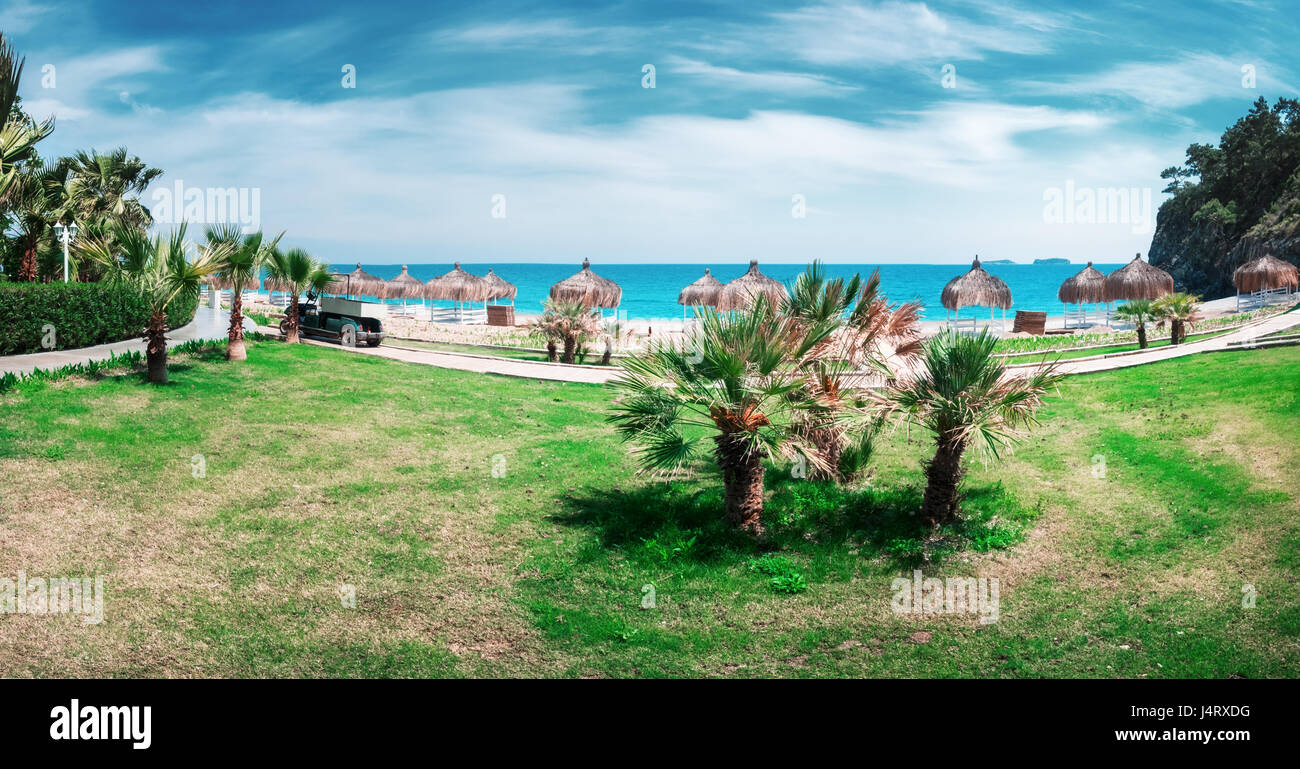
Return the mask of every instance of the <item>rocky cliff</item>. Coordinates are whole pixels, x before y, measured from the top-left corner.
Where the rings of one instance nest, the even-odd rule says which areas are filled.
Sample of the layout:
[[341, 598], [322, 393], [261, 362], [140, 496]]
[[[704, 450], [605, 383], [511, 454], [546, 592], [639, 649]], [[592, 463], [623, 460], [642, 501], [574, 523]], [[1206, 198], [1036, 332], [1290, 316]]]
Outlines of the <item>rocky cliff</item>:
[[1193, 145], [1188, 149], [1186, 166], [1167, 169], [1161, 176], [1172, 181], [1167, 191], [1174, 195], [1160, 206], [1148, 261], [1173, 275], [1177, 289], [1213, 298], [1234, 294], [1231, 274], [1240, 265], [1267, 253], [1294, 264], [1300, 264], [1300, 107], [1295, 100], [1281, 99], [1272, 110], [1261, 98], [1249, 113], [1226, 131], [1218, 146]]

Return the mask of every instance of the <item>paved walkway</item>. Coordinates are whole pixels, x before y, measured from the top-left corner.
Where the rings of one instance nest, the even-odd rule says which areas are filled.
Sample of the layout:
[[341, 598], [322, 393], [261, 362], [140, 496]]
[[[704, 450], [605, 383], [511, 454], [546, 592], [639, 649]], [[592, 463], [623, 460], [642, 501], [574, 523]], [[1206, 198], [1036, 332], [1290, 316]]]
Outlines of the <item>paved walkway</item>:
[[[146, 344], [140, 338], [136, 338], [93, 347], [9, 356], [0, 356], [0, 374], [9, 373], [28, 374], [37, 368], [49, 370], [69, 365], [107, 359], [112, 355], [121, 355], [129, 351], [145, 352]], [[192, 322], [167, 334], [169, 348], [188, 341], [199, 339], [225, 339], [228, 333], [229, 322], [229, 311], [215, 310], [200, 305]], [[252, 331], [256, 329], [254, 321], [244, 318], [245, 330]]]
[[[351, 352], [443, 368], [542, 380], [600, 384], [607, 382], [621, 373], [621, 369], [614, 366], [593, 366], [518, 360], [495, 356], [441, 351], [385, 345], [375, 348], [366, 347], [346, 348], [334, 343], [303, 338], [304, 343], [336, 348]], [[278, 330], [271, 327], [260, 327], [261, 332], [279, 334]]]
[[1095, 358], [1085, 358], [1062, 361], [1057, 370], [1063, 374], [1078, 374], [1125, 368], [1204, 352], [1224, 350], [1255, 342], [1263, 337], [1300, 325], [1300, 310], [1292, 312], [1274, 315], [1224, 334], [1175, 346], [1170, 345], [1138, 352], [1123, 353]]

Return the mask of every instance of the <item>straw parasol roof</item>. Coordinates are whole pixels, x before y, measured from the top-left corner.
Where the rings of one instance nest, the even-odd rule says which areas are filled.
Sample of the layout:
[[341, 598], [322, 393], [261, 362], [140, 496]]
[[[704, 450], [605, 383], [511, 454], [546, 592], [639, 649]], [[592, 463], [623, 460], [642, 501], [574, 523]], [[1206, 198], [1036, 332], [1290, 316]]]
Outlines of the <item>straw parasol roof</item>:
[[490, 286], [492, 290], [492, 294], [488, 297], [491, 300], [509, 299], [513, 301], [517, 294], [517, 287], [513, 284], [506, 281], [496, 274], [491, 267], [484, 279]]
[[1105, 275], [1093, 267], [1091, 260], [1083, 270], [1063, 282], [1058, 291], [1058, 299], [1062, 302], [1068, 304], [1094, 304], [1106, 301], [1105, 296]]
[[993, 308], [1008, 309], [1012, 304], [1012, 296], [1008, 284], [984, 270], [976, 256], [969, 271], [951, 280], [942, 290], [941, 303], [947, 309], [956, 311], [965, 306], [980, 306]]
[[589, 260], [584, 259], [582, 269], [574, 275], [553, 285], [550, 289], [549, 296], [552, 300], [582, 302], [585, 306], [612, 309], [618, 307], [621, 302], [622, 289], [616, 283], [597, 275], [590, 270]]
[[1269, 254], [1245, 263], [1234, 271], [1233, 282], [1238, 292], [1245, 293], [1282, 288], [1289, 288], [1293, 291], [1300, 287], [1300, 272], [1295, 265], [1290, 264]]
[[428, 281], [426, 285], [426, 295], [429, 299], [462, 302], [475, 302], [486, 301], [492, 293], [491, 286], [484, 278], [470, 274], [462, 269], [457, 261], [452, 271]]
[[679, 294], [678, 303], [682, 305], [693, 306], [716, 306], [723, 284], [711, 275], [711, 271], [706, 268], [705, 273], [701, 278], [684, 288]]
[[403, 265], [400, 274], [387, 282], [385, 288], [386, 298], [401, 299], [422, 298], [425, 294], [425, 284], [409, 274], [407, 265]]
[[1106, 276], [1105, 281], [1105, 301], [1127, 300], [1154, 300], [1174, 292], [1174, 282], [1170, 274], [1141, 260], [1140, 252], [1130, 263]]
[[355, 270], [348, 274], [339, 276], [338, 290], [352, 296], [370, 296], [378, 298], [386, 298], [387, 284], [384, 280], [362, 270], [361, 264], [357, 263]]
[[715, 309], [725, 312], [750, 308], [758, 294], [766, 294], [773, 303], [778, 303], [786, 298], [787, 294], [785, 287], [779, 282], [761, 273], [756, 260], [751, 260], [748, 271], [743, 275], [725, 284], [719, 292]]

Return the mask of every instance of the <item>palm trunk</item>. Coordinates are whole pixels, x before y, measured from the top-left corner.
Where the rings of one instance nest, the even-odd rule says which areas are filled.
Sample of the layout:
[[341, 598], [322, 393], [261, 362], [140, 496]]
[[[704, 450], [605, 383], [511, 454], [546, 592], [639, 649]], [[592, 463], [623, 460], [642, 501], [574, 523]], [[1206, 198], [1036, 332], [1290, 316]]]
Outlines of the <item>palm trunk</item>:
[[237, 361], [243, 361], [247, 358], [242, 325], [242, 297], [240, 293], [232, 292], [231, 314], [228, 337], [228, 345], [226, 355], [226, 360]]
[[567, 334], [564, 338], [564, 344], [563, 353], [560, 362], [570, 364], [574, 363], [576, 346], [576, 337]]
[[550, 362], [556, 362], [558, 359], [558, 355], [556, 343], [553, 339], [548, 339], [546, 344], [547, 352], [547, 360]]
[[611, 340], [607, 338], [601, 360], [601, 365], [610, 365], [612, 357], [613, 345]]
[[715, 456], [723, 475], [724, 487], [724, 503], [726, 520], [734, 526], [754, 535], [764, 534], [762, 519], [764, 488], [764, 470], [760, 453], [748, 451], [745, 442], [736, 434], [724, 434], [716, 437], [717, 446]]
[[295, 344], [300, 342], [299, 333], [298, 299], [297, 295], [291, 295], [287, 314], [286, 337], [286, 342]]
[[34, 282], [37, 278], [37, 262], [35, 245], [24, 249], [17, 273], [17, 280], [23, 282]]
[[1147, 349], [1147, 339], [1145, 325], [1139, 322], [1136, 329], [1140, 349]]
[[964, 442], [959, 440], [940, 440], [934, 457], [926, 465], [927, 486], [923, 496], [922, 513], [927, 523], [935, 527], [952, 520], [956, 517], [959, 505], [959, 488], [963, 472], [961, 464], [961, 460], [965, 447]]
[[146, 340], [147, 344], [146, 353], [148, 375], [148, 381], [155, 384], [168, 384], [166, 333], [166, 313], [164, 308], [151, 313], [146, 333]]
[[842, 438], [840, 432], [831, 427], [823, 426], [814, 426], [808, 429], [808, 439], [829, 466], [827, 470], [811, 468], [808, 473], [808, 479], [841, 481], [842, 477], [839, 468], [841, 458], [843, 451]]
[[1170, 321], [1171, 333], [1171, 345], [1176, 345], [1181, 344], [1185, 337], [1183, 321], [1174, 319]]

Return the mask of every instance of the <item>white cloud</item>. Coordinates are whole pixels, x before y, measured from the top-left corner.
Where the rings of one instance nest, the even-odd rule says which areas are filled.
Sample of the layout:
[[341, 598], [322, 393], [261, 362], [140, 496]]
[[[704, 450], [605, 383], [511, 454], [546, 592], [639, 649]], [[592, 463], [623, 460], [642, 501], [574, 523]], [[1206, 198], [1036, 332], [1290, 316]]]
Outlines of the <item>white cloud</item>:
[[773, 92], [804, 96], [846, 94], [860, 89], [826, 76], [802, 73], [778, 72], [756, 72], [712, 65], [706, 62], [670, 55], [665, 61], [669, 72], [694, 77], [706, 83], [731, 89]]
[[33, 29], [38, 19], [49, 11], [51, 7], [38, 5], [27, 0], [14, 0], [0, 11], [0, 30], [8, 35], [25, 34]]
[[[1230, 58], [1209, 54], [1188, 54], [1174, 60], [1157, 62], [1124, 62], [1102, 73], [1070, 76], [1055, 82], [1037, 80], [1024, 82], [1020, 85], [1031, 93], [1065, 96], [1106, 96], [1130, 99], [1155, 109], [1174, 110], [1191, 106], [1216, 98], [1240, 98], [1252, 100], [1261, 94], [1283, 95], [1296, 93], [1295, 87], [1278, 79], [1278, 70], [1267, 63], [1246, 55]], [[1243, 66], [1254, 66], [1256, 88], [1243, 88]]]
[[923, 3], [885, 2], [876, 4], [843, 3], [819, 5], [773, 14], [779, 24], [771, 33], [774, 43], [807, 61], [826, 65], [903, 64], [915, 61], [928, 62], [979, 59], [987, 52], [1034, 54], [1048, 51], [1043, 16], [1027, 16], [1024, 20], [1031, 23], [1017, 23], [1014, 16], [1003, 17], [998, 24], [985, 24], [936, 12]]
[[[28, 61], [37, 65], [29, 76], [25, 70], [23, 81], [24, 105], [28, 112], [38, 119], [50, 116], [67, 121], [83, 119], [92, 113], [97, 101], [120, 97], [126, 84], [134, 91], [143, 86], [134, 84], [137, 76], [166, 71], [163, 48], [155, 46], [141, 46], [68, 57], [45, 53], [31, 56]], [[45, 64], [53, 65], [54, 88], [44, 87], [41, 69]]]

